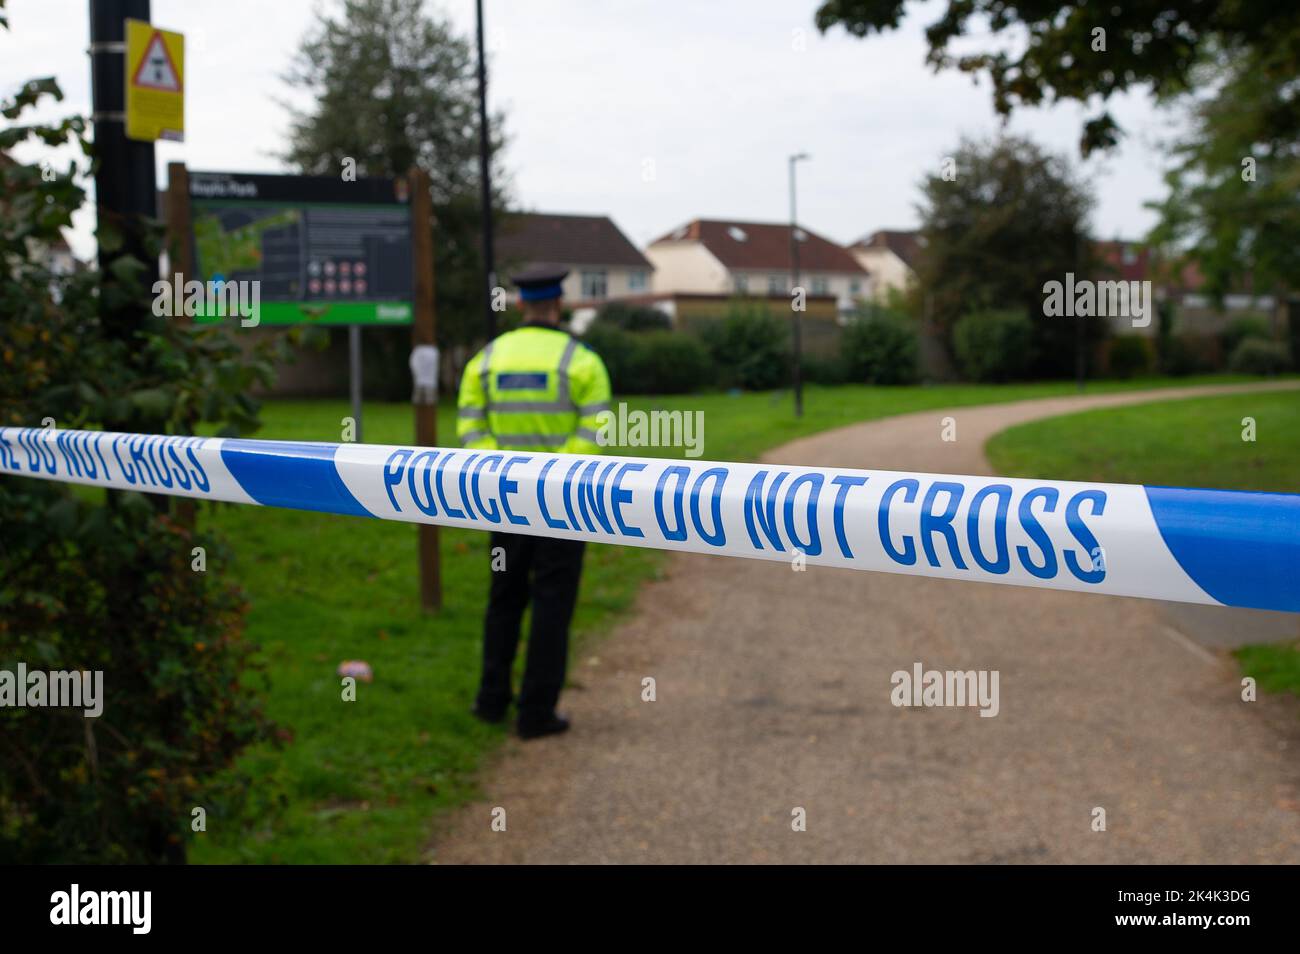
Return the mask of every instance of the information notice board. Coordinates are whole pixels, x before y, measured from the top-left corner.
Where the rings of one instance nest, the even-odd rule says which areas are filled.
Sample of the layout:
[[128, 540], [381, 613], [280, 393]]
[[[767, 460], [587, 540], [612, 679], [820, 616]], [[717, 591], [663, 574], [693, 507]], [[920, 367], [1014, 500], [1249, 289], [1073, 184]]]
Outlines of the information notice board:
[[[398, 325], [411, 324], [413, 311], [411, 220], [408, 184], [405, 179], [389, 180], [210, 172], [191, 172], [188, 179], [196, 276], [209, 283], [260, 281], [260, 322], [265, 324]], [[197, 320], [218, 320], [219, 316], [203, 313]]]

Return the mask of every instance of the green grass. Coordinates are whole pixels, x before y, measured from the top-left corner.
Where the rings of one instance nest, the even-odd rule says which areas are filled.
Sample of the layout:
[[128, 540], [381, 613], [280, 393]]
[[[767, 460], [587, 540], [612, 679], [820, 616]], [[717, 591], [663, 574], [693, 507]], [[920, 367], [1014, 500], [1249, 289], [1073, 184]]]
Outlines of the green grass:
[[[714, 460], [753, 460], [766, 450], [796, 438], [861, 421], [926, 410], [1077, 394], [1075, 384], [1068, 382], [997, 385], [947, 385], [904, 387], [812, 386], [805, 389], [804, 417], [797, 420], [792, 415], [792, 399], [789, 392], [686, 395], [655, 399], [629, 399], [630, 407], [699, 410], [704, 412], [706, 440], [703, 457]], [[1103, 393], [1154, 388], [1249, 382], [1259, 378], [1218, 375], [1182, 378], [1152, 378], [1089, 383], [1086, 393]], [[625, 452], [638, 456], [655, 456], [653, 449], [633, 449]]]
[[[259, 809], [251, 829], [210, 812], [207, 832], [197, 838], [191, 856], [195, 862], [375, 863], [420, 861], [439, 813], [474, 796], [477, 769], [506, 733], [479, 723], [467, 713], [477, 679], [480, 629], [488, 577], [486, 537], [474, 531], [442, 529], [444, 611], [432, 617], [417, 610], [416, 530], [408, 525], [275, 509], [217, 505], [203, 510], [202, 519], [225, 535], [234, 554], [232, 567], [209, 566], [209, 572], [230, 572], [250, 597], [249, 636], [260, 645], [268, 686], [268, 713], [287, 733], [284, 745], [256, 747], [241, 759], [238, 770], [253, 781], [248, 794]], [[1075, 393], [1069, 382], [1004, 386], [807, 388], [803, 420], [793, 420], [789, 394], [714, 394], [631, 400], [632, 407], [704, 411], [706, 459], [751, 460], [765, 449], [828, 428], [899, 413]], [[631, 605], [640, 583], [660, 571], [664, 554], [632, 548], [590, 546], [575, 628], [579, 644], [603, 635]], [[261, 438], [338, 441], [347, 403], [276, 401], [267, 404]], [[413, 429], [410, 405], [370, 403], [365, 407], [364, 436], [369, 443], [411, 443]], [[357, 702], [342, 703], [336, 667], [344, 659], [365, 659], [374, 669], [374, 683], [359, 685]], [[1234, 380], [1219, 378], [1111, 382], [1090, 386], [1090, 392]], [[441, 444], [454, 444], [453, 407], [440, 409]], [[634, 448], [624, 452], [641, 456], [680, 456], [680, 449]]]
[[[1080, 413], [1023, 424], [994, 436], [985, 449], [997, 472], [1011, 476], [1046, 476], [1067, 479], [1267, 491], [1300, 492], [1300, 391], [1288, 391], [1179, 400]], [[1252, 676], [1265, 691], [1300, 693], [1300, 644], [1246, 646], [1234, 652], [1245, 675]], [[1255, 441], [1243, 441], [1243, 418], [1255, 419]]]
[[1300, 646], [1274, 645], [1246, 646], [1233, 652], [1242, 667], [1243, 673], [1255, 678], [1259, 688], [1269, 692], [1289, 692], [1300, 696]]
[[[994, 436], [985, 447], [987, 455], [999, 473], [1011, 476], [1269, 491], [1300, 492], [1300, 390], [1188, 399], [1089, 411], [1022, 424]], [[1255, 441], [1243, 441], [1243, 420], [1248, 417], [1255, 420]]]

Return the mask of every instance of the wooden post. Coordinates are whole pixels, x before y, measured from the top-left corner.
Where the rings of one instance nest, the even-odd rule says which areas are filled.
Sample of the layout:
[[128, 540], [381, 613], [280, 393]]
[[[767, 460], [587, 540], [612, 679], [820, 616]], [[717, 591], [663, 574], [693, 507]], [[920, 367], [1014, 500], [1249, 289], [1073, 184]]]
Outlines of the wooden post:
[[[187, 166], [182, 162], [170, 162], [168, 166], [168, 188], [166, 196], [166, 239], [170, 270], [174, 273], [179, 272], [188, 280], [192, 275], [194, 267], [194, 251], [191, 239], [191, 214], [189, 196], [189, 180]], [[169, 282], [175, 275], [166, 276]]]
[[[414, 166], [408, 174], [411, 208], [413, 284], [414, 288], [412, 347], [436, 344], [435, 288], [431, 186], [428, 174]], [[423, 611], [433, 612], [442, 608], [439, 527], [432, 525], [419, 525], [417, 529], [421, 604]], [[418, 396], [414, 403], [416, 444], [420, 446], [437, 446], [437, 426], [438, 398], [436, 393], [431, 396]]]
[[[162, 276], [169, 283], [179, 280], [183, 283], [195, 276], [194, 250], [192, 236], [188, 170], [184, 162], [170, 162], [168, 166], [168, 182], [164, 210], [166, 231], [165, 236], [169, 274]], [[192, 532], [196, 526], [196, 500], [180, 497], [175, 502], [174, 512], [177, 522]], [[195, 419], [191, 413], [188, 431], [193, 434]], [[175, 321], [185, 320], [183, 314], [168, 319]]]

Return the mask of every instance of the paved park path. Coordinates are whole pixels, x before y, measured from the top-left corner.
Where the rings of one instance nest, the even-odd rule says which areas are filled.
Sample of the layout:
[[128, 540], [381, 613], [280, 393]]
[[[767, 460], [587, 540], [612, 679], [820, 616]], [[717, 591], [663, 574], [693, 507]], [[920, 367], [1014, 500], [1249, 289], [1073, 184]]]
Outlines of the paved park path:
[[[1192, 641], [1163, 604], [1141, 600], [812, 567], [800, 574], [779, 563], [677, 553], [663, 578], [643, 588], [634, 617], [574, 659], [563, 704], [575, 721], [569, 736], [525, 744], [512, 739], [484, 773], [485, 799], [442, 819], [427, 856], [435, 862], [888, 862], [1074, 862], [1113, 863], [1300, 862], [1300, 709], [1290, 697], [1241, 702], [1239, 675], [1230, 656]], [[1050, 399], [898, 416], [824, 433], [781, 447], [765, 459], [782, 463], [974, 474], [992, 473], [981, 449], [989, 437], [1013, 424], [1088, 408], [1245, 390], [1226, 386]], [[889, 703], [890, 674], [920, 661], [929, 669], [999, 669], [1001, 713], [981, 719], [975, 709], [895, 708]], [[1220, 611], [1246, 642], [1255, 618], [1280, 615]], [[943, 416], [957, 419], [957, 442], [938, 440]], [[641, 702], [641, 679], [656, 678], [657, 702]], [[792, 808], [806, 809], [806, 832], [791, 831]], [[507, 831], [492, 831], [492, 809], [506, 808]], [[1090, 830], [1096, 806], [1106, 809], [1106, 832]], [[1300, 617], [1283, 617], [1281, 623], [1300, 633]]]

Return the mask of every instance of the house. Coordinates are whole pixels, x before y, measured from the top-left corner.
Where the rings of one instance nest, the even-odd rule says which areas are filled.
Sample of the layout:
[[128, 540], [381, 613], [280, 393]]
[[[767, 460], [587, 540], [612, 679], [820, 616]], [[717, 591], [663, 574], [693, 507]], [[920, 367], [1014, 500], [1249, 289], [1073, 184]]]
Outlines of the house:
[[916, 280], [918, 263], [924, 249], [924, 240], [918, 231], [879, 230], [848, 246], [848, 250], [859, 264], [872, 275], [871, 297], [878, 302], [885, 303], [892, 292], [902, 293]]
[[[1245, 275], [1239, 286], [1218, 300], [1208, 292], [1206, 280], [1195, 260], [1163, 261], [1143, 242], [1118, 239], [1094, 240], [1090, 244], [1098, 280], [1151, 281], [1154, 301], [1171, 301], [1175, 307], [1175, 327], [1178, 332], [1212, 336], [1220, 334], [1236, 318], [1249, 314], [1270, 318], [1277, 326], [1277, 302], [1273, 295], [1253, 293], [1251, 276]], [[1143, 328], [1134, 328], [1127, 319], [1111, 319], [1114, 333], [1137, 333], [1152, 337], [1158, 333], [1159, 327], [1156, 321]]]
[[[654, 266], [654, 290], [657, 295], [710, 295], [790, 298], [792, 267], [792, 226], [785, 224], [696, 219], [662, 236], [648, 246], [645, 253]], [[840, 312], [847, 312], [868, 293], [868, 272], [843, 247], [804, 228], [795, 227], [793, 237], [798, 251], [800, 283], [810, 298], [832, 298]]]
[[556, 265], [569, 269], [570, 273], [563, 284], [566, 305], [574, 310], [576, 324], [580, 312], [591, 312], [606, 300], [650, 292], [653, 266], [609, 217], [544, 213], [509, 213], [499, 224], [496, 235], [495, 256], [500, 276], [508, 279], [510, 272], [538, 265]]
[[[1166, 274], [1150, 248], [1143, 243], [1118, 239], [1111, 240], [1090, 240], [1091, 279], [1098, 282], [1152, 282], [1152, 301], [1165, 299], [1170, 292], [1159, 279]], [[1110, 315], [1106, 318], [1113, 334], [1137, 333], [1152, 337], [1157, 333], [1158, 325], [1154, 319], [1146, 326], [1135, 326], [1129, 315]]]

